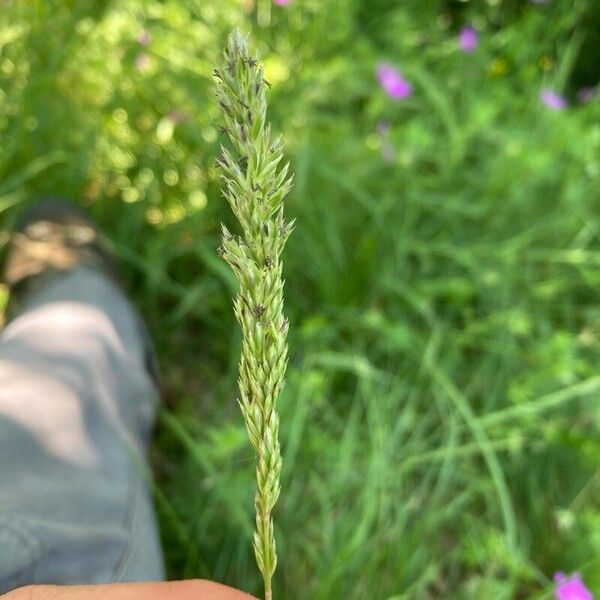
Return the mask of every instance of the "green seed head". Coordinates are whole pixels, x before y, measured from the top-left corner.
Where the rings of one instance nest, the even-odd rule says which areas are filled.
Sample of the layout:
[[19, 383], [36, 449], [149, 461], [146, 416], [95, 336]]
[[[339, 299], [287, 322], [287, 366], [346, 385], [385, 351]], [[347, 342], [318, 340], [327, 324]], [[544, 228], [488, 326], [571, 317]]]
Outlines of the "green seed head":
[[281, 455], [278, 438], [279, 418], [276, 409], [276, 401], [283, 387], [287, 361], [287, 342], [288, 323], [283, 314], [283, 286], [281, 254], [294, 225], [284, 220], [283, 205], [292, 183], [288, 165], [284, 161], [281, 137], [272, 138], [270, 126], [266, 122], [267, 107], [266, 92], [269, 86], [257, 60], [249, 54], [246, 39], [237, 31], [232, 33], [223, 55], [222, 65], [213, 71], [218, 83], [217, 95], [224, 121], [222, 129], [230, 141], [229, 147], [222, 146], [219, 164], [222, 170], [223, 193], [240, 225], [242, 235], [236, 236], [223, 226], [220, 254], [232, 269], [241, 286], [234, 302], [234, 312], [243, 334], [238, 381], [240, 396], [238, 400], [251, 444], [257, 455], [256, 529], [253, 543], [258, 566], [263, 576], [266, 599], [272, 598], [271, 581], [277, 562], [273, 522], [271, 514], [280, 492]]

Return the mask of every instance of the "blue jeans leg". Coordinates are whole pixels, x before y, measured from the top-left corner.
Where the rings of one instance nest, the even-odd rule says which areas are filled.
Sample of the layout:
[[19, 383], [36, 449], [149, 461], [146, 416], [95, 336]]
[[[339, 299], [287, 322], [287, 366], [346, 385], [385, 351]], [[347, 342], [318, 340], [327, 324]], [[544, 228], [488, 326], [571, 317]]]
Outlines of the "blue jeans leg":
[[29, 299], [22, 313], [5, 328], [0, 337], [0, 593], [30, 583], [96, 583], [118, 581], [161, 580], [164, 576], [163, 560], [150, 490], [151, 477], [146, 461], [146, 450], [154, 422], [158, 398], [157, 387], [148, 370], [148, 338], [138, 316], [120, 289], [102, 274], [85, 267], [80, 267], [52, 278]]

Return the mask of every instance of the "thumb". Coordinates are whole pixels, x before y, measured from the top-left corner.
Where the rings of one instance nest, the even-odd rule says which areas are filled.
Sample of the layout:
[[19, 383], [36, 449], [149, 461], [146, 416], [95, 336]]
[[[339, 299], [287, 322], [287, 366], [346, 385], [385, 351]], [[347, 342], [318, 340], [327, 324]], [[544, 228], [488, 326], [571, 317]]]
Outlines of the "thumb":
[[254, 597], [229, 587], [205, 580], [193, 580], [189, 581], [138, 583], [108, 584], [104, 585], [68, 586], [38, 585], [20, 588], [0, 597], [0, 600], [167, 600], [256, 600]]

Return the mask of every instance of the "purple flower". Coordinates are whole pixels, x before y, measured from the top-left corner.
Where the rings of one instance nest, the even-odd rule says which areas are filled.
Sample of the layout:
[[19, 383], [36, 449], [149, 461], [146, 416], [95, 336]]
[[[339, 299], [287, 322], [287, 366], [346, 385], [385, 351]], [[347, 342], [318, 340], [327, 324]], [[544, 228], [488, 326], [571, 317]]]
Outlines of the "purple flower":
[[469, 53], [473, 52], [477, 48], [479, 40], [478, 35], [475, 29], [471, 26], [466, 26], [461, 29], [459, 36], [459, 45], [462, 51]]
[[564, 97], [550, 89], [545, 89], [541, 91], [539, 97], [540, 101], [544, 104], [549, 108], [553, 110], [561, 110], [566, 109], [567, 103]]
[[279, 6], [286, 6], [290, 4], [291, 4], [292, 0], [273, 0], [274, 4], [275, 4]]
[[412, 95], [412, 85], [404, 79], [400, 72], [391, 65], [380, 63], [376, 68], [376, 76], [381, 86], [391, 99], [399, 100], [404, 99]]
[[574, 574], [570, 577], [565, 576], [565, 574], [561, 572], [557, 572], [554, 577], [556, 584], [555, 593], [557, 600], [593, 600], [593, 595], [587, 588], [578, 574]]

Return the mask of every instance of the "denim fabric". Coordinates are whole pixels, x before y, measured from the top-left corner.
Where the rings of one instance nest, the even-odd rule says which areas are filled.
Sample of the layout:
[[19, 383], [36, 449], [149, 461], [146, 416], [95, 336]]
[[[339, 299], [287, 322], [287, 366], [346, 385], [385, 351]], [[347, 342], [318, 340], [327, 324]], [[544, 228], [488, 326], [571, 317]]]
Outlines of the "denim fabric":
[[83, 266], [53, 278], [31, 297], [22, 314], [7, 326], [0, 337], [0, 593], [31, 583], [96, 583], [116, 581], [158, 580], [164, 578], [163, 561], [150, 493], [146, 451], [154, 421], [158, 398], [156, 386], [148, 371], [148, 345], [143, 325], [122, 292], [104, 276]]

